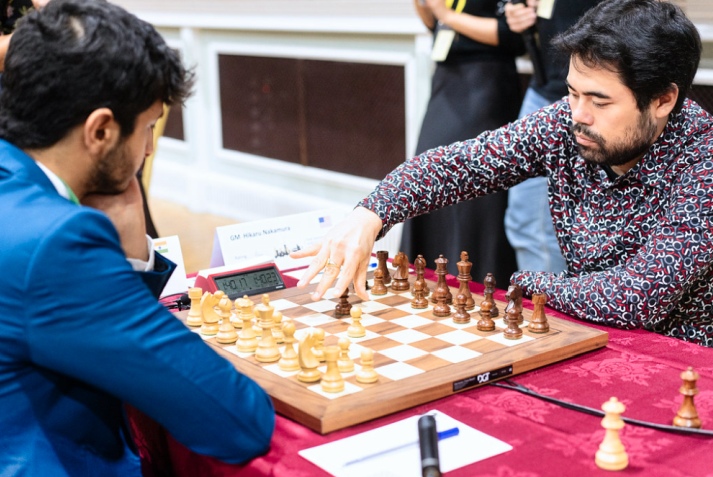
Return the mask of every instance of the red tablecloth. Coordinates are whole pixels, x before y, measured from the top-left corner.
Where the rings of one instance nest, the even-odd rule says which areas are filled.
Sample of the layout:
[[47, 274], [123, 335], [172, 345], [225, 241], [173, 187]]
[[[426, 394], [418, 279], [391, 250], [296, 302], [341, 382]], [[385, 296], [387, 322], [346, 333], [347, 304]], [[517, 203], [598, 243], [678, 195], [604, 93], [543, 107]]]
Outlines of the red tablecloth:
[[[170, 475], [191, 477], [200, 476], [230, 476], [319, 477], [330, 475], [296, 454], [300, 450], [329, 442], [435, 409], [512, 445], [514, 450], [448, 473], [448, 477], [478, 476], [483, 477], [593, 476], [613, 474], [595, 467], [594, 455], [604, 436], [599, 417], [567, 409], [518, 392], [487, 385], [379, 419], [323, 436], [279, 415], [270, 451], [243, 466], [229, 465], [190, 452], [150, 420], [134, 410], [129, 410], [147, 477]], [[597, 409], [613, 395], [626, 405], [625, 417], [670, 425], [682, 401], [680, 373], [691, 365], [700, 375], [695, 403], [704, 428], [713, 428], [713, 350], [640, 330], [628, 331], [598, 327], [610, 333], [609, 344], [604, 348], [514, 377], [514, 381], [542, 394]], [[619, 475], [656, 476], [713, 476], [713, 437], [666, 432], [627, 424], [620, 434], [631, 464]], [[571, 319], [548, 309], [548, 315]], [[505, 301], [504, 291], [497, 291], [496, 298]], [[474, 284], [474, 291], [482, 294], [482, 286]], [[449, 284], [458, 286], [451, 276]]]

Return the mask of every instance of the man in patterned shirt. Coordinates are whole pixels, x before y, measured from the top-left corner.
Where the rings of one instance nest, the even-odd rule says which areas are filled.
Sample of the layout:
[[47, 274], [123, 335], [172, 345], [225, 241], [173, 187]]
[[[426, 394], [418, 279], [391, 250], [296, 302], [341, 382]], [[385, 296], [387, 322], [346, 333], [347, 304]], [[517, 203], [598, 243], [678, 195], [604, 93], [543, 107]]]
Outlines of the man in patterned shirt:
[[[570, 55], [567, 98], [513, 123], [469, 140], [430, 150], [406, 162], [390, 173], [345, 221], [335, 227], [319, 245], [294, 256], [316, 255], [299, 285], [304, 285], [329, 262], [343, 267], [335, 290], [340, 293], [353, 280], [357, 294], [365, 298], [365, 270], [375, 240], [404, 219], [464, 200], [508, 188], [530, 177], [546, 176], [555, 232], [569, 269], [559, 274], [522, 271], [514, 273], [511, 282], [521, 285], [526, 294], [544, 293], [552, 307], [578, 318], [622, 328], [642, 328], [713, 347], [713, 117], [685, 97], [696, 73], [702, 47], [696, 28], [676, 5], [655, 0], [608, 0], [588, 12], [575, 26], [556, 39], [557, 48]], [[337, 277], [339, 268], [328, 266], [313, 298], [319, 299]]]

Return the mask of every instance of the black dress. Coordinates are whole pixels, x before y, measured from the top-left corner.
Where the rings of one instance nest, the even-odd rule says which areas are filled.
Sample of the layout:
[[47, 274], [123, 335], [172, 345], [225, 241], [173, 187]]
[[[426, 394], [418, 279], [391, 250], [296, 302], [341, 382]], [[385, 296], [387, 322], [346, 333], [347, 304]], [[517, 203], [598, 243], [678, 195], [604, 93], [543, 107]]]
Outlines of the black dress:
[[[515, 64], [515, 56], [523, 53], [524, 49], [520, 35], [510, 32], [503, 17], [498, 16], [498, 31], [499, 43], [497, 47], [485, 45], [458, 34], [445, 61], [437, 63], [432, 80], [432, 90], [417, 145], [418, 154], [435, 147], [475, 137], [483, 131], [497, 128], [517, 118], [522, 98], [520, 81]], [[507, 191], [465, 201], [406, 221], [403, 230], [401, 249], [412, 263], [418, 254], [423, 255], [429, 267], [433, 268], [435, 259], [441, 254], [449, 260], [449, 273], [456, 275], [461, 251], [467, 251], [473, 266], [471, 273], [474, 280], [481, 282], [487, 272], [493, 273], [499, 288], [507, 288], [511, 274], [516, 270], [515, 254], [506, 237], [504, 229], [504, 216], [507, 205]], [[482, 17], [495, 17], [498, 1], [494, 0], [468, 0], [463, 12]]]

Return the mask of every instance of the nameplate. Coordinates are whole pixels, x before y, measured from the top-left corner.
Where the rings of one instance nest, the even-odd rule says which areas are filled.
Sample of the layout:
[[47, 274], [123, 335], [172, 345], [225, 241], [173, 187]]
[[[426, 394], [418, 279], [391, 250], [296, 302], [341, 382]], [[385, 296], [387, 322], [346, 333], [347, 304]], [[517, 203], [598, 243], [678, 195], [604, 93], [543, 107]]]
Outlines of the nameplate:
[[160, 237], [152, 240], [154, 250], [162, 255], [169, 260], [176, 264], [176, 268], [160, 294], [161, 298], [172, 295], [185, 293], [188, 289], [188, 281], [186, 277], [186, 272], [184, 260], [180, 244], [179, 237], [175, 236]]
[[312, 258], [296, 259], [289, 258], [290, 253], [305, 249], [320, 241], [331, 227], [343, 219], [350, 212], [352, 208], [336, 208], [230, 225], [216, 228], [213, 252], [210, 266], [240, 266], [259, 258], [272, 260], [280, 270], [301, 267], [308, 264]]

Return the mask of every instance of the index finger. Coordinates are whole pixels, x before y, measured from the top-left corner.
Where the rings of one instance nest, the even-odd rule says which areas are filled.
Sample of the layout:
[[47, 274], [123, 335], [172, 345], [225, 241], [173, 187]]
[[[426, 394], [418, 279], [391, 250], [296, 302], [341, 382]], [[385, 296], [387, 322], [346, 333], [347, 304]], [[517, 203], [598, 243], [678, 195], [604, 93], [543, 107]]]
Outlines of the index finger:
[[299, 280], [296, 286], [302, 288], [309, 284], [314, 277], [320, 272], [326, 263], [328, 256], [328, 248], [325, 244], [317, 243], [305, 249], [290, 253], [289, 257], [296, 259], [314, 256], [314, 258]]

